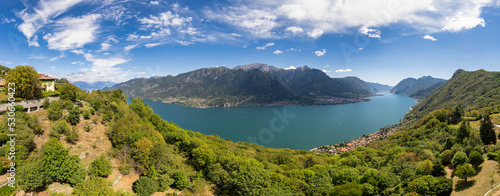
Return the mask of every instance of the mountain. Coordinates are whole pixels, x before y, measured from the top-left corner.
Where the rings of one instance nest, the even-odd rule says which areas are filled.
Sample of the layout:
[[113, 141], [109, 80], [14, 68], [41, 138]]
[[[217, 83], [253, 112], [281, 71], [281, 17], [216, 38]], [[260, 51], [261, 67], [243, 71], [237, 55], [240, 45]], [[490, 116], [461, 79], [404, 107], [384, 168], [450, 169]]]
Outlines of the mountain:
[[470, 71], [466, 71], [459, 69], [454, 74], [451, 79], [435, 91], [420, 103], [413, 107], [413, 110], [407, 114], [406, 118], [420, 118], [432, 111], [443, 108], [455, 107], [459, 104], [465, 107], [466, 110], [472, 110], [489, 107], [500, 104], [500, 72], [488, 72], [484, 70]]
[[432, 94], [434, 91], [438, 89], [445, 84], [446, 84], [447, 81], [443, 81], [438, 83], [437, 83], [430, 86], [426, 88], [419, 90], [418, 91], [411, 94], [409, 96], [414, 98], [417, 99], [421, 100], [425, 99], [428, 95]]
[[338, 104], [364, 101], [364, 97], [371, 95], [376, 89], [370, 84], [355, 77], [339, 78], [331, 78], [322, 71], [305, 66], [292, 69], [282, 69], [259, 63], [237, 66], [231, 69], [226, 67], [214, 68], [205, 68], [173, 76], [142, 78], [133, 79], [106, 89], [116, 89], [121, 88], [128, 97], [140, 97], [148, 99], [196, 107], [222, 107], [241, 105], [299, 104], [303, 105], [318, 104]]
[[426, 96], [425, 92], [429, 92], [430, 94], [429, 90], [426, 90], [421, 92], [417, 94], [418, 91], [423, 90], [435, 84], [445, 81], [444, 79], [434, 78], [430, 76], [425, 76], [417, 79], [413, 78], [407, 78], [398, 83], [395, 87], [391, 89], [391, 93], [408, 95], [412, 96], [410, 95]]
[[73, 84], [81, 89], [89, 91], [93, 90], [102, 89], [108, 87], [110, 87], [117, 84], [117, 83], [112, 82], [108, 81], [101, 81], [93, 83], [90, 83], [82, 81], [76, 81], [71, 83], [73, 83]]
[[386, 92], [390, 91], [393, 87], [393, 86], [377, 83], [369, 82], [368, 83], [373, 87], [375, 93], [376, 92]]

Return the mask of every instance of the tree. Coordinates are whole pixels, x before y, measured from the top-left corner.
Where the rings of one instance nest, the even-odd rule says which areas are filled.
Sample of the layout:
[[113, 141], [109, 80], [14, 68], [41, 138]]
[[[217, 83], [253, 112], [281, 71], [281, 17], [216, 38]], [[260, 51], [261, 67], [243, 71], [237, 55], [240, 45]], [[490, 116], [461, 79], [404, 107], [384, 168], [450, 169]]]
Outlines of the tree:
[[356, 183], [348, 183], [342, 185], [336, 186], [333, 188], [330, 195], [341, 196], [361, 196], [363, 193], [362, 188], [363, 190], [362, 186]]
[[147, 177], [143, 176], [141, 177], [133, 183], [133, 188], [134, 192], [138, 194], [140, 196], [149, 196], [158, 191], [159, 186], [157, 181], [155, 181]]
[[32, 115], [28, 121], [28, 127], [30, 127], [36, 135], [37, 134], [42, 134], [43, 132], [43, 127], [40, 122], [38, 118], [38, 116], [34, 115], [33, 117]]
[[463, 120], [460, 125], [459, 129], [457, 131], [457, 137], [456, 135], [457, 142], [462, 143], [465, 138], [469, 137], [471, 127], [466, 124], [465, 120]]
[[476, 173], [475, 169], [468, 164], [466, 163], [459, 166], [455, 169], [455, 175], [459, 177], [460, 179], [464, 179], [466, 183], [467, 182], [467, 178], [470, 177]]
[[90, 167], [89, 172], [91, 176], [107, 177], [111, 174], [112, 170], [112, 166], [109, 160], [104, 157], [106, 156], [102, 155], [100, 157], [95, 159], [91, 164]]
[[417, 164], [417, 168], [416, 169], [418, 174], [424, 175], [428, 175], [431, 174], [432, 170], [434, 166], [432, 162], [433, 161], [427, 160], [423, 161], [422, 161]]
[[73, 102], [77, 101], [78, 97], [78, 92], [79, 88], [74, 85], [69, 83], [65, 83], [67, 84], [60, 85], [58, 88], [61, 94], [60, 93], [60, 98], [64, 100], [69, 100]]
[[44, 173], [43, 164], [41, 161], [37, 161], [32, 163], [27, 163], [21, 166], [17, 172], [16, 170], [16, 172], [18, 179], [17, 183], [18, 183], [20, 189], [30, 191], [35, 191], [41, 189], [47, 181], [48, 179], [46, 175]]
[[72, 195], [77, 196], [110, 196], [114, 195], [114, 192], [111, 186], [110, 182], [102, 178], [96, 177], [90, 177], [89, 179], [83, 182], [76, 185], [73, 191]]
[[159, 184], [159, 188], [158, 191], [162, 192], [167, 190], [174, 182], [174, 179], [171, 178], [170, 175], [166, 174], [164, 174], [160, 176], [158, 180]]
[[69, 155], [68, 150], [64, 148], [61, 142], [55, 138], [51, 138], [42, 146], [42, 160], [45, 171], [45, 175], [50, 179], [55, 179], [73, 184], [77, 184], [85, 179], [85, 171], [78, 164], [79, 160], [78, 156], [74, 155]]
[[62, 117], [62, 105], [60, 101], [53, 101], [52, 103], [51, 101], [50, 107], [48, 109], [48, 118], [53, 121], [58, 120]]
[[[6, 84], [15, 83], [15, 93], [14, 97], [18, 98], [29, 99], [38, 97], [41, 95], [42, 91], [41, 85], [37, 71], [31, 66], [18, 66], [9, 71], [6, 77]], [[5, 88], [8, 88], [8, 85], [5, 85]], [[4, 91], [7, 92], [9, 91]]]
[[469, 163], [473, 165], [475, 167], [477, 167], [484, 162], [484, 158], [482, 157], [481, 153], [480, 153], [476, 151], [471, 151], [469, 155]]
[[480, 135], [484, 145], [495, 144], [496, 144], [496, 135], [494, 130], [494, 126], [488, 114], [485, 114], [480, 124]]
[[172, 176], [173, 181], [174, 179], [173, 187], [179, 190], [182, 190], [188, 187], [190, 183], [185, 172], [181, 171], [176, 171]]
[[437, 177], [444, 176], [448, 173], [445, 170], [445, 166], [442, 165], [441, 161], [437, 160], [436, 159], [433, 163], [433, 167], [431, 173], [432, 176]]
[[457, 151], [453, 157], [452, 162], [453, 167], [456, 167], [463, 164], [467, 162], [467, 157], [466, 153], [465, 153], [461, 151], [458, 152]]
[[68, 117], [67, 116], [67, 121], [72, 125], [77, 125], [80, 121], [80, 111], [78, 107], [73, 107], [70, 111]]
[[79, 135], [76, 129], [76, 127], [71, 127], [73, 128], [69, 131], [68, 131], [65, 133], [66, 137], [66, 141], [70, 143], [74, 143], [73, 144], [77, 141], [78, 141]]

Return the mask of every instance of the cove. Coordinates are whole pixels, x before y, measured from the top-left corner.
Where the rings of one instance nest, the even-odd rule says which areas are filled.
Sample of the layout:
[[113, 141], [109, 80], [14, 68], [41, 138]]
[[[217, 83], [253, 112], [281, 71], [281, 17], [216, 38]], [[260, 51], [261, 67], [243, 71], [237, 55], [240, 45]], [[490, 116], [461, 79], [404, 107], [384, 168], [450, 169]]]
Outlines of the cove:
[[416, 104], [416, 100], [405, 95], [400, 95], [383, 92], [381, 96], [368, 97], [371, 101], [340, 105], [290, 106], [247, 106], [224, 108], [194, 108], [148, 100], [144, 100], [152, 109], [164, 119], [172, 122], [183, 128], [209, 135], [218, 135], [222, 138], [234, 141], [250, 142], [268, 147], [298, 149], [308, 150], [322, 145], [355, 139], [365, 134], [373, 133], [385, 126], [395, 124], [404, 117], [412, 105]]

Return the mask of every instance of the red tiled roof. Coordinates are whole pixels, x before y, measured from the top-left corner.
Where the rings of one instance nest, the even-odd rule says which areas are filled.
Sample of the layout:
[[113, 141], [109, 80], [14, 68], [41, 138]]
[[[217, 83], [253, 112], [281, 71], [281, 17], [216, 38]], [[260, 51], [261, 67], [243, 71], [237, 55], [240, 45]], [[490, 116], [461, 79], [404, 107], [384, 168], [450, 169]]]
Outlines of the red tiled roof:
[[55, 80], [55, 78], [53, 78], [45, 74], [43, 74], [39, 73], [38, 76], [39, 74], [39, 79], [42, 80]]

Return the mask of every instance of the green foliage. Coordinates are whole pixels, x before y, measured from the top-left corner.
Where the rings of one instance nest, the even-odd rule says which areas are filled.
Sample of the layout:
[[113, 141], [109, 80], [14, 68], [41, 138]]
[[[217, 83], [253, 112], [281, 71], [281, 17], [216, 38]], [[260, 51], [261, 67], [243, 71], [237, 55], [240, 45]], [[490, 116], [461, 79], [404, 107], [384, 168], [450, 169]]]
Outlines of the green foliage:
[[43, 168], [43, 164], [41, 161], [37, 161], [32, 163], [27, 163], [21, 166], [16, 172], [16, 177], [18, 177], [16, 180], [18, 187], [23, 190], [34, 191], [40, 190], [44, 187], [45, 183], [49, 180], [45, 174], [45, 172]]
[[78, 107], [74, 107], [70, 110], [69, 114], [66, 119], [71, 125], [77, 125], [80, 121], [80, 111]]
[[[31, 66], [17, 66], [13, 69], [11, 69], [6, 77], [6, 84], [11, 83], [15, 83], [15, 93], [14, 97], [19, 98], [25, 99], [29, 99], [36, 98], [40, 96], [42, 92], [41, 85], [37, 71]], [[5, 85], [5, 88], [8, 88], [8, 85]], [[7, 90], [3, 91], [7, 93]]]
[[489, 115], [487, 114], [485, 114], [482, 121], [481, 120], [480, 129], [480, 135], [484, 145], [492, 144], [496, 144], [497, 137], [496, 136], [493, 123], [492, 122]]
[[464, 179], [466, 183], [467, 182], [467, 178], [472, 176], [476, 173], [475, 169], [468, 164], [464, 164], [457, 166], [454, 172], [455, 175], [461, 179]]
[[17, 112], [24, 112], [24, 107], [21, 105], [15, 105], [14, 107], [14, 111]]
[[190, 183], [185, 172], [181, 171], [178, 171], [173, 174], [172, 174], [171, 178], [174, 180], [173, 185], [172, 187], [179, 190], [182, 190], [186, 188], [190, 185]]
[[83, 110], [82, 117], [83, 115], [84, 119], [90, 119], [91, 113], [89, 110]]
[[53, 121], [58, 120], [62, 117], [62, 103], [59, 101], [53, 101], [52, 103], [51, 101], [50, 107], [48, 109], [48, 118]]
[[453, 167], [455, 167], [456, 169], [456, 167], [465, 163], [467, 163], [467, 157], [466, 153], [459, 151], [458, 153], [457, 151], [453, 157], [452, 162]]
[[361, 185], [354, 183], [353, 183], [342, 184], [344, 185], [335, 186], [332, 191], [330, 195], [341, 196], [361, 196], [363, 193], [362, 189], [363, 190]]
[[90, 124], [87, 122], [85, 122], [84, 127], [83, 127], [85, 132], [90, 132]]
[[34, 115], [33, 117], [32, 115], [28, 121], [28, 127], [32, 129], [35, 134], [42, 134], [43, 132], [43, 127], [38, 118], [38, 116]]
[[65, 134], [66, 136], [66, 141], [70, 143], [74, 143], [73, 144], [77, 141], [78, 141], [79, 136], [77, 131], [76, 128], [77, 127], [71, 127], [73, 128], [69, 131], [68, 130]]
[[430, 175], [434, 166], [434, 164], [429, 160], [424, 160], [426, 161], [419, 162], [417, 165], [416, 170], [418, 174], [423, 175]]
[[77, 196], [111, 196], [116, 195], [111, 187], [111, 183], [106, 180], [102, 178], [96, 177], [90, 177], [90, 178], [81, 183], [77, 184], [74, 188], [72, 195]]
[[408, 184], [407, 192], [410, 193], [417, 193], [420, 195], [448, 195], [452, 192], [453, 180], [442, 177], [435, 177], [428, 175], [417, 178]]
[[160, 176], [158, 180], [159, 186], [159, 187], [158, 191], [162, 192], [167, 190], [173, 184], [175, 180], [170, 177], [170, 175], [166, 174], [164, 174]]
[[471, 151], [469, 155], [469, 163], [473, 165], [475, 167], [477, 167], [484, 162], [484, 157], [483, 159], [482, 154], [476, 151]]
[[58, 180], [63, 182], [67, 182], [72, 184], [76, 184], [84, 180], [85, 176], [85, 171], [78, 166], [79, 158], [75, 155], [69, 155], [68, 150], [63, 147], [60, 141], [55, 138], [50, 138], [49, 141], [44, 144], [42, 148], [42, 159], [45, 171], [45, 175], [51, 180]]
[[110, 161], [107, 159], [106, 159], [104, 155], [99, 156], [101, 157], [95, 159], [91, 164], [90, 167], [89, 172], [91, 176], [106, 177], [107, 177], [111, 174], [112, 170], [112, 166]]
[[58, 89], [60, 92], [60, 98], [64, 100], [68, 100], [74, 102], [78, 100], [78, 94], [79, 88], [72, 84], [67, 83], [69, 84], [60, 85], [59, 84]]
[[70, 129], [66, 122], [62, 120], [60, 120], [56, 122], [52, 125], [52, 130], [53, 130], [58, 133], [60, 134], [64, 134], [68, 132], [69, 132]]
[[458, 130], [457, 129], [457, 133], [456, 138], [457, 142], [462, 143], [465, 138], [469, 137], [471, 131], [471, 127], [465, 122], [467, 121], [462, 121]]
[[155, 181], [147, 177], [143, 176], [133, 183], [133, 189], [136, 194], [140, 196], [149, 196], [158, 191], [159, 186], [157, 181]]

